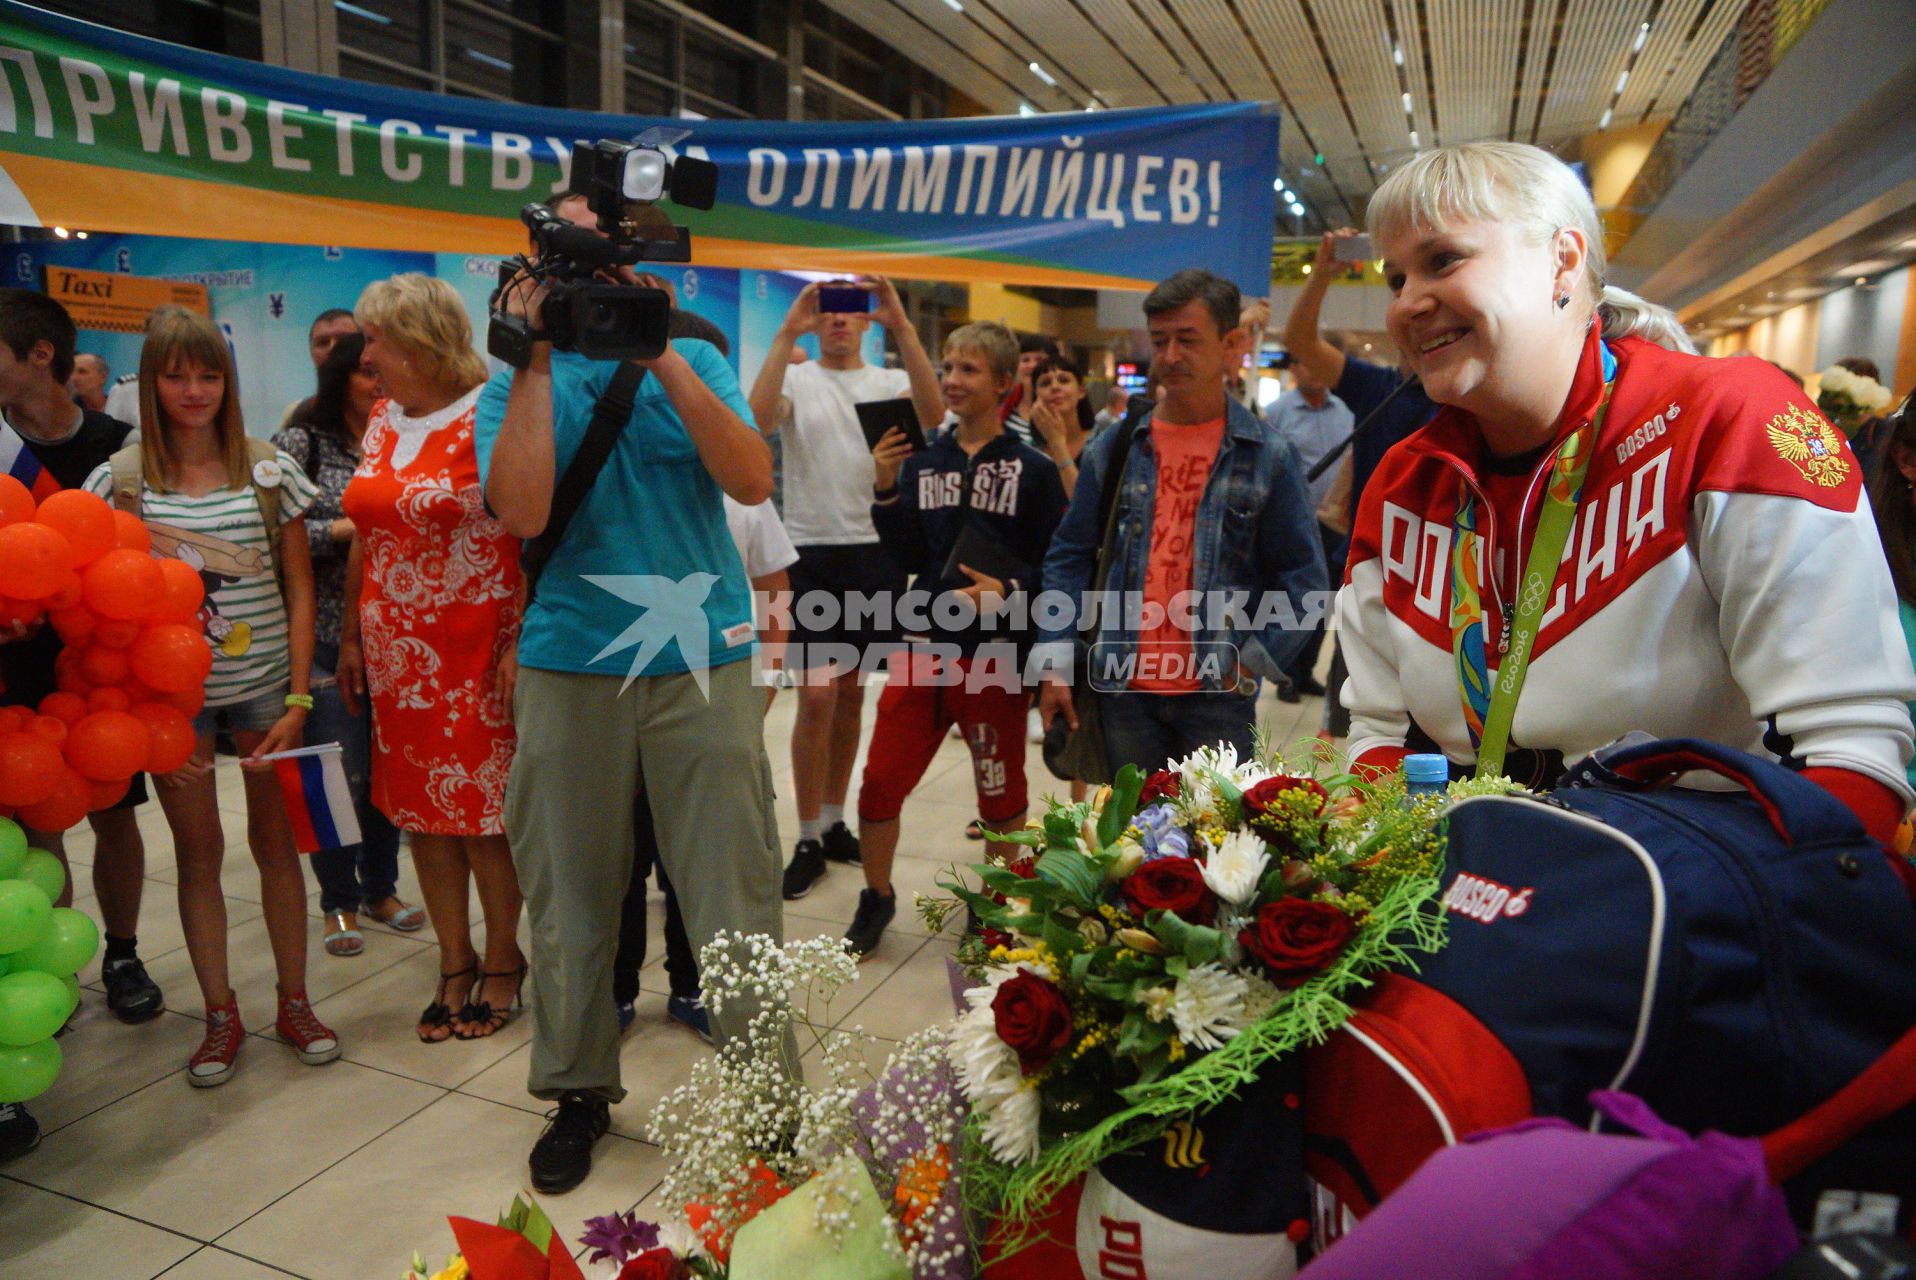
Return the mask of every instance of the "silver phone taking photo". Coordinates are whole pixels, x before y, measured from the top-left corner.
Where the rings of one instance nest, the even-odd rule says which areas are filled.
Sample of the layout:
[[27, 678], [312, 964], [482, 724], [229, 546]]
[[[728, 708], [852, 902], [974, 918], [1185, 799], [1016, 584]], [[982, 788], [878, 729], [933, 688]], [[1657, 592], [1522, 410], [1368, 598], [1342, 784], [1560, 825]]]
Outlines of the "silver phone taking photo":
[[1371, 260], [1375, 255], [1371, 238], [1368, 234], [1361, 234], [1340, 238], [1335, 242], [1334, 253], [1335, 260], [1342, 262], [1363, 262]]

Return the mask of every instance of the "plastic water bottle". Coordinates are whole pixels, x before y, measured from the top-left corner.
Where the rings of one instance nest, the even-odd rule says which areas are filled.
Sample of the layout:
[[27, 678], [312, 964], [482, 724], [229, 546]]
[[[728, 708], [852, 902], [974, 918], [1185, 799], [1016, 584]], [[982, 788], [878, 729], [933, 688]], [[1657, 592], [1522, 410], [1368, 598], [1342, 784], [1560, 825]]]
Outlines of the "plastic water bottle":
[[1444, 755], [1437, 753], [1421, 753], [1406, 756], [1403, 766], [1406, 780], [1408, 797], [1414, 802], [1422, 796], [1445, 794], [1449, 780], [1449, 762]]

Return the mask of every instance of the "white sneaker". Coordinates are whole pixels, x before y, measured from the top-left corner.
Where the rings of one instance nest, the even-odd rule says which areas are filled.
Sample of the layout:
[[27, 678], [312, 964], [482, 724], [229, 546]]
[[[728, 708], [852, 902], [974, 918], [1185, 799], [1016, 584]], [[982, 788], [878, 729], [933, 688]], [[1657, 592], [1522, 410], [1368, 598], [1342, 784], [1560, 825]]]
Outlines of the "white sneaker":
[[1042, 743], [1045, 738], [1045, 728], [1038, 710], [1035, 706], [1028, 710], [1027, 723], [1027, 740], [1032, 743]]

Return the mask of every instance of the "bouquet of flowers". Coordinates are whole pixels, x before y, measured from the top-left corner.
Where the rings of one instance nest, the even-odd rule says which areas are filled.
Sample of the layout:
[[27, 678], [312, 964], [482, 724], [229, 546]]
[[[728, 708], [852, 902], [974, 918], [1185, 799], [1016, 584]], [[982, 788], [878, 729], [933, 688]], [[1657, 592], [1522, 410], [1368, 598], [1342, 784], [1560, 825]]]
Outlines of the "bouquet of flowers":
[[418, 1256], [404, 1280], [907, 1280], [958, 1280], [973, 1273], [951, 1160], [964, 1115], [949, 1071], [945, 1028], [931, 1028], [905, 1041], [876, 1073], [866, 1062], [871, 1039], [858, 1028], [832, 1030], [831, 1003], [857, 977], [857, 964], [837, 939], [820, 938], [780, 945], [765, 937], [719, 935], [700, 955], [704, 997], [715, 1012], [737, 1007], [749, 1015], [748, 1033], [730, 1038], [656, 1106], [648, 1133], [674, 1161], [658, 1192], [658, 1223], [619, 1213], [589, 1220], [580, 1243], [591, 1248], [583, 1269], [553, 1240], [551, 1225], [534, 1205], [518, 1204], [498, 1228], [451, 1219], [462, 1252], [430, 1276]]
[[[919, 901], [927, 920], [940, 927], [960, 905], [969, 906], [974, 926], [960, 946], [960, 961], [975, 985], [951, 1036], [951, 1064], [971, 1114], [963, 1169], [969, 1201], [1015, 1227], [1103, 1158], [1153, 1139], [1180, 1117], [1231, 1098], [1275, 1056], [1324, 1037], [1350, 1014], [1341, 995], [1367, 984], [1366, 975], [1442, 945], [1441, 912], [1431, 911], [1443, 849], [1444, 796], [1410, 798], [1399, 774], [1368, 783], [1348, 773], [1321, 781], [1249, 759], [1228, 746], [1203, 750], [1145, 778], [1133, 766], [1086, 804], [1052, 803], [1044, 817], [1000, 845], [1009, 854], [971, 868], [978, 883], [945, 882], [955, 898]], [[1452, 794], [1512, 787], [1508, 782], [1453, 784]]]
[[1892, 393], [1873, 378], [1853, 372], [1841, 365], [1834, 365], [1817, 375], [1819, 388], [1816, 400], [1818, 408], [1846, 434], [1852, 434], [1865, 419], [1883, 412], [1892, 402]]

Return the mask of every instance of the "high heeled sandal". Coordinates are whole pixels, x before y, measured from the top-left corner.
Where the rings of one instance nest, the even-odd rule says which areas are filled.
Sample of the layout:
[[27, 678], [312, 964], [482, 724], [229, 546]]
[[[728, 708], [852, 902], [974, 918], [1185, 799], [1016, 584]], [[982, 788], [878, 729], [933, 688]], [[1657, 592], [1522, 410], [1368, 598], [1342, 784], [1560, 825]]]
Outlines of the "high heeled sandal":
[[[472, 964], [452, 973], [441, 973], [434, 1001], [425, 1008], [418, 1019], [420, 1042], [429, 1044], [442, 1043], [455, 1037], [456, 1033], [452, 1027], [454, 1012], [445, 1000], [448, 983], [461, 977], [474, 976], [478, 974], [478, 963], [476, 959]], [[428, 1028], [434, 1031], [444, 1028], [446, 1035], [434, 1035], [426, 1033]]]
[[528, 965], [523, 962], [516, 970], [493, 973], [481, 971], [473, 989], [474, 993], [481, 990], [486, 980], [492, 978], [516, 977], [515, 987], [512, 995], [503, 1006], [495, 1007], [490, 1001], [469, 999], [459, 1014], [458, 1021], [467, 1025], [483, 1027], [481, 1031], [470, 1033], [457, 1029], [452, 1032], [455, 1038], [465, 1041], [487, 1038], [504, 1028], [510, 1021], [515, 1007], [523, 1007], [523, 985], [528, 972]]

